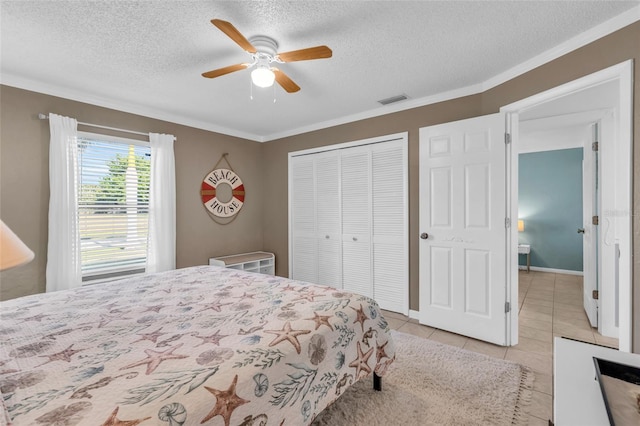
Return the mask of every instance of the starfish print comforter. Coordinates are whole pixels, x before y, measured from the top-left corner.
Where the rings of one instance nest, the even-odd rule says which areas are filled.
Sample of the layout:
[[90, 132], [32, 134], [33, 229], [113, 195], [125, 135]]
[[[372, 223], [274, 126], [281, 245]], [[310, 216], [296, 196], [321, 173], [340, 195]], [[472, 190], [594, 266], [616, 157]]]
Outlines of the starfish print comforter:
[[282, 278], [210, 266], [200, 266], [88, 286], [79, 289], [29, 296], [0, 303], [0, 388], [4, 410], [0, 418], [0, 424], [27, 425], [225, 425], [305, 425], [358, 380], [374, 372], [383, 377], [396, 356], [388, 325], [374, 300], [357, 294]]

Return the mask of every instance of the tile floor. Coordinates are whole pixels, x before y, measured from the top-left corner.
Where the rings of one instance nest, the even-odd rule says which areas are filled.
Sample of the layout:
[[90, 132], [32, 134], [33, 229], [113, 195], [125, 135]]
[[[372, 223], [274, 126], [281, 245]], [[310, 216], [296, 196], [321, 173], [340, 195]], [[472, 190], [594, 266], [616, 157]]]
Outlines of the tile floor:
[[552, 404], [553, 398], [553, 336], [562, 336], [617, 348], [618, 340], [601, 336], [590, 325], [582, 307], [582, 277], [578, 276], [534, 271], [529, 272], [519, 271], [519, 344], [510, 348], [498, 346], [463, 336], [421, 325], [415, 320], [399, 314], [385, 311], [385, 315], [392, 329], [492, 356], [520, 363], [531, 368], [536, 375], [532, 400], [528, 412], [530, 426], [548, 426], [548, 420], [553, 418]]

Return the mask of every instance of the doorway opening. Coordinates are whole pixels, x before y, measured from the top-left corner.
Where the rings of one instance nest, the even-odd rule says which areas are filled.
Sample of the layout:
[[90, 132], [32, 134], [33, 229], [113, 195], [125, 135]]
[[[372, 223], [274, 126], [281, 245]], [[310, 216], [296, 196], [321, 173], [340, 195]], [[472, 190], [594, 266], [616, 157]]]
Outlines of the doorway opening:
[[[513, 141], [509, 155], [510, 193], [509, 210], [512, 218], [519, 218], [518, 203], [518, 158], [523, 129], [537, 120], [564, 125], [571, 122], [589, 125], [597, 122], [602, 126], [601, 131], [599, 170], [597, 177], [601, 190], [595, 204], [599, 210], [599, 232], [593, 232], [598, 255], [594, 265], [596, 281], [604, 285], [596, 288], [599, 292], [597, 303], [599, 318], [597, 322], [599, 333], [606, 335], [616, 332], [619, 339], [619, 350], [631, 352], [631, 208], [631, 180], [632, 62], [628, 61], [504, 107], [500, 110], [508, 113], [507, 126]], [[518, 256], [515, 252], [510, 258], [510, 301], [518, 304]], [[514, 309], [511, 313], [511, 342], [518, 341], [518, 311]], [[511, 228], [508, 237], [511, 248], [518, 245], [518, 229]]]
[[[611, 147], [612, 140], [603, 140], [601, 134], [602, 125], [610, 126], [608, 119], [614, 111], [604, 109], [545, 118], [520, 120], [518, 155], [519, 182], [518, 191], [519, 247], [525, 247], [529, 258], [533, 257], [533, 273], [519, 273], [519, 341], [537, 333], [530, 328], [550, 330], [553, 334], [618, 348], [617, 308], [609, 305], [599, 306], [599, 294], [603, 293], [603, 301], [610, 301], [616, 290], [612, 280], [606, 280], [603, 286], [599, 284], [600, 263], [598, 245], [602, 243], [598, 221], [600, 215], [599, 168], [599, 142]], [[604, 107], [602, 92], [615, 93], [615, 88], [606, 84], [591, 93]]]

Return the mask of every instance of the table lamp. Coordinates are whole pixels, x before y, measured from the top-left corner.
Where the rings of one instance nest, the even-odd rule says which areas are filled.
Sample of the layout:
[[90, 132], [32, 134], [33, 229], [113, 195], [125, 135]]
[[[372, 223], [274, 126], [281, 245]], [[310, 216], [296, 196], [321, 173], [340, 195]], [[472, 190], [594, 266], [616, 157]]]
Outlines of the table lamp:
[[34, 257], [34, 252], [30, 250], [2, 220], [0, 220], [0, 270], [4, 270], [25, 264], [32, 260]]

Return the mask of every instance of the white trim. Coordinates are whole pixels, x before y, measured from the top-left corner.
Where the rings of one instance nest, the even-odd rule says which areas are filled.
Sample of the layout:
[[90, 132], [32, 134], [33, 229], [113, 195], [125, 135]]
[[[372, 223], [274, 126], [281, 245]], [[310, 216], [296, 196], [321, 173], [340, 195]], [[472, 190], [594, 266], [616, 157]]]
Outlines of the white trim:
[[626, 73], [632, 71], [633, 60], [628, 60], [609, 67], [572, 81], [566, 83], [550, 89], [501, 107], [500, 111], [512, 112], [517, 111], [521, 113], [527, 110], [538, 106], [546, 102], [561, 98], [569, 94], [576, 92], [614, 80], [620, 79]]
[[212, 123], [177, 115], [145, 106], [133, 104], [89, 94], [72, 88], [57, 86], [6, 73], [0, 74], [0, 84], [82, 102], [196, 128], [259, 142], [265, 142], [366, 119], [415, 108], [457, 98], [480, 93], [499, 85], [568, 53], [640, 20], [640, 5], [633, 8], [578, 35], [555, 47], [491, 78], [482, 82], [462, 88], [440, 93], [358, 113], [339, 118], [267, 135], [260, 135], [217, 125]]
[[477, 84], [425, 97], [413, 99], [369, 110], [346, 116], [293, 129], [264, 136], [261, 141], [266, 142], [282, 138], [310, 132], [349, 123], [411, 109], [472, 95], [477, 94], [482, 92], [482, 84]]
[[514, 78], [569, 53], [640, 20], [640, 5], [637, 6], [586, 31], [568, 40], [563, 43], [536, 56], [482, 83], [483, 91], [488, 90]]
[[269, 135], [263, 136], [262, 141], [269, 141], [353, 122], [428, 105], [484, 92], [508, 81], [603, 37], [640, 20], [640, 5], [639, 5], [572, 38], [561, 44], [483, 82], [461, 88], [421, 98], [414, 99], [381, 109], [370, 110], [340, 118]]
[[419, 320], [419, 311], [409, 309], [409, 318], [412, 319]]
[[[568, 275], [583, 276], [583, 271], [564, 270], [560, 269], [551, 268], [539, 267], [531, 266], [530, 269], [531, 271], [544, 272], [553, 273], [564, 274]], [[518, 267], [522, 268], [522, 264]], [[524, 271], [525, 269], [526, 271], [526, 266], [524, 266]]]
[[[615, 178], [616, 192], [615, 206], [602, 206], [603, 212], [608, 211], [607, 216], [615, 221], [615, 241], [620, 246], [619, 269], [619, 316], [620, 320], [619, 335], [619, 349], [628, 352], [632, 350], [633, 329], [632, 266], [631, 261], [633, 256], [632, 237], [632, 170], [633, 144], [632, 137], [633, 115], [633, 59], [621, 63], [524, 99], [502, 107], [500, 111], [521, 113], [529, 109], [543, 104], [549, 101], [565, 96], [611, 81], [618, 80], [619, 98], [617, 124], [617, 143], [614, 148], [616, 157], [616, 174]], [[517, 217], [518, 207], [516, 202], [510, 205], [512, 217]], [[512, 149], [511, 161], [517, 166], [517, 149]], [[513, 199], [517, 201], [517, 188], [512, 188]], [[512, 282], [512, 286], [517, 289], [517, 284]], [[517, 148], [517, 138], [513, 138]], [[512, 228], [507, 232], [514, 233]]]
[[203, 121], [152, 108], [147, 106], [131, 103], [127, 103], [121, 100], [108, 98], [91, 94], [71, 88], [53, 85], [3, 72], [0, 76], [0, 84], [85, 103], [114, 110], [142, 116], [204, 130], [263, 143], [264, 138], [259, 135], [217, 125], [210, 122]]
[[518, 189], [519, 185], [518, 166], [518, 160], [519, 118], [518, 112], [505, 113], [505, 132], [510, 135], [511, 143], [507, 144], [505, 152], [505, 182], [506, 200], [504, 215], [510, 219], [510, 223], [517, 225], [507, 227], [505, 238], [506, 252], [505, 269], [506, 273], [505, 290], [506, 298], [505, 302], [509, 302], [510, 310], [506, 315], [506, 346], [516, 346], [519, 342], [519, 310], [515, 308], [518, 304], [518, 271], [519, 251], [518, 232], [512, 232], [517, 226], [518, 215], [514, 214], [510, 206], [518, 205]]
[[342, 149], [371, 144], [387, 142], [395, 140], [403, 140], [408, 141], [408, 132], [402, 132], [393, 134], [375, 137], [348, 142], [328, 145], [297, 151], [288, 152], [288, 158], [335, 150]]
[[139, 146], [150, 147], [150, 142], [141, 140], [121, 137], [97, 133], [81, 131], [78, 131], [78, 138], [95, 139], [102, 141], [122, 143], [127, 144]]

